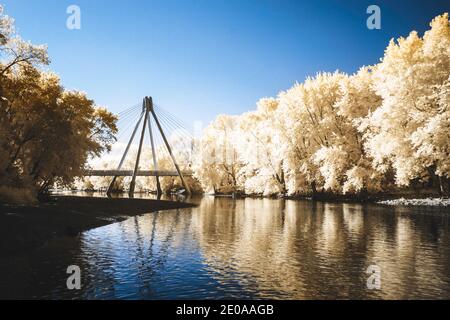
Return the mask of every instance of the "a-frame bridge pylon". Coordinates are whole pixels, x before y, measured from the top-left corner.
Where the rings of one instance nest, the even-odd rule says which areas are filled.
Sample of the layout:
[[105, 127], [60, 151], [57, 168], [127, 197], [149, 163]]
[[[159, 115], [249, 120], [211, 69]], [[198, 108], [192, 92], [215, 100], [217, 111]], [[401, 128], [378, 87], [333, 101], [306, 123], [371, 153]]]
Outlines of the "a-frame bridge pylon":
[[[143, 102], [142, 111], [140, 116], [133, 131], [129, 141], [120, 161], [117, 171], [120, 171], [123, 165], [135, 136], [143, 119], [143, 124], [140, 137], [137, 155], [136, 159], [129, 191], [129, 195], [133, 196], [135, 190], [136, 178], [139, 168], [140, 159], [146, 128], [148, 127], [152, 152], [152, 156], [155, 173], [155, 177], [157, 186], [157, 194], [161, 196], [162, 192], [158, 172], [158, 168], [154, 138], [151, 122], [151, 116], [153, 118], [159, 131], [179, 177], [187, 194], [191, 193], [189, 186], [188, 186], [172, 152], [172, 150], [162, 127], [154, 110], [152, 97], [144, 97]], [[113, 178], [109, 185], [107, 192], [109, 194], [113, 192], [117, 176], [113, 176]]]

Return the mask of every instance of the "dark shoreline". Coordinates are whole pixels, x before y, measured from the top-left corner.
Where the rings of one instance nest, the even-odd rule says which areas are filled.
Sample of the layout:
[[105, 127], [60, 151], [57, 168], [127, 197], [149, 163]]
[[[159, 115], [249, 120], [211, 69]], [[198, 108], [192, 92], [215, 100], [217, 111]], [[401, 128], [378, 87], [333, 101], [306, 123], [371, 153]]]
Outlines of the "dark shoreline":
[[349, 203], [357, 203], [364, 204], [377, 203], [378, 201], [393, 200], [401, 198], [409, 199], [438, 198], [448, 198], [448, 195], [441, 195], [437, 192], [428, 190], [421, 192], [406, 190], [407, 191], [388, 192], [342, 195], [344, 194], [337, 194], [326, 192], [317, 192], [316, 194], [288, 195], [267, 195], [269, 196], [238, 193], [218, 193], [213, 196], [220, 197], [243, 198], [266, 198], [273, 199], [296, 200], [303, 200], [325, 202], [336, 203], [340, 203], [344, 202]]
[[0, 257], [7, 257], [23, 253], [40, 247], [52, 239], [65, 236], [75, 236], [84, 231], [124, 220], [128, 217], [157, 211], [193, 207], [195, 204], [162, 200], [115, 198], [111, 199], [98, 197], [60, 196], [51, 196], [50, 201], [33, 205], [17, 205], [0, 203]]

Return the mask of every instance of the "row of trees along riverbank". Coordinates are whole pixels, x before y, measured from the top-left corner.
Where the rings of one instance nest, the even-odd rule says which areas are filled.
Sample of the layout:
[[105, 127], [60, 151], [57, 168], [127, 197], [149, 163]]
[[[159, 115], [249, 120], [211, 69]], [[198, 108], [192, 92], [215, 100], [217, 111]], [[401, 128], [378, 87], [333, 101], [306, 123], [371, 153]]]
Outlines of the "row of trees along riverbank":
[[[183, 170], [193, 169], [195, 179], [190, 180], [196, 190], [212, 193], [227, 193], [238, 192], [250, 195], [269, 195], [333, 197], [339, 198], [346, 197], [359, 198], [375, 195], [405, 196], [419, 193], [423, 196], [433, 194], [449, 195], [450, 159], [450, 33], [449, 18], [447, 13], [435, 18], [430, 24], [431, 28], [422, 37], [416, 32], [411, 32], [408, 37], [390, 41], [379, 64], [364, 67], [352, 75], [337, 71], [333, 73], [320, 73], [271, 98], [260, 99], [255, 110], [238, 116], [220, 115], [205, 129], [200, 139], [196, 141], [192, 160], [187, 158], [187, 151], [176, 154], [181, 163], [192, 163], [192, 167], [183, 166]], [[110, 179], [90, 178], [78, 182], [77, 187], [91, 189], [106, 189]], [[138, 190], [156, 190], [154, 178], [139, 178]], [[181, 186], [177, 178], [164, 178], [163, 187], [166, 192]], [[170, 158], [159, 158], [159, 167], [166, 168], [171, 165]], [[120, 179], [121, 188], [126, 191], [129, 178]], [[105, 167], [114, 168], [115, 164], [105, 162]]]
[[[282, 195], [293, 196], [309, 194], [360, 195], [403, 190], [432, 188], [443, 194], [449, 194], [450, 162], [450, 30], [448, 14], [444, 14], [431, 21], [431, 28], [422, 36], [412, 31], [408, 37], [390, 41], [379, 64], [362, 67], [357, 73], [350, 75], [337, 71], [333, 73], [320, 73], [271, 98], [260, 99], [256, 110], [237, 116], [219, 115], [204, 131], [189, 159], [180, 159], [189, 153], [177, 148], [179, 163], [190, 163], [194, 175], [190, 182], [197, 185], [196, 191], [223, 193], [239, 192], [251, 195]], [[98, 155], [109, 150], [116, 132], [115, 117], [104, 109], [96, 107], [83, 93], [63, 90], [56, 75], [38, 69], [49, 62], [45, 47], [32, 45], [20, 39], [14, 30], [11, 18], [0, 15], [0, 52], [2, 56], [0, 67], [0, 94], [2, 107], [0, 113], [0, 197], [7, 198], [19, 194], [31, 199], [54, 184], [74, 187], [74, 176], [80, 175], [89, 157]], [[98, 178], [84, 178], [75, 185], [98, 189], [105, 188], [110, 179]], [[164, 188], [168, 191], [180, 187], [177, 178], [164, 178]], [[154, 178], [140, 178], [140, 189], [155, 189]], [[158, 159], [161, 169], [171, 165], [170, 158]], [[126, 189], [127, 179], [121, 179], [122, 188]], [[117, 163], [108, 163], [106, 167], [113, 168]]]
[[[259, 101], [257, 110], [237, 116], [220, 115], [205, 131], [200, 142], [202, 151], [193, 162], [195, 174], [205, 190], [240, 190], [248, 194], [298, 194], [324, 192], [336, 194], [353, 194], [370, 193], [408, 188], [434, 188], [442, 194], [449, 194], [450, 160], [450, 36], [449, 17], [447, 13], [435, 18], [430, 24], [431, 28], [422, 37], [413, 30], [408, 37], [390, 41], [379, 64], [363, 67], [357, 73], [350, 75], [340, 72], [319, 74], [280, 93], [276, 98], [266, 98]], [[221, 160], [211, 163], [211, 157]]]

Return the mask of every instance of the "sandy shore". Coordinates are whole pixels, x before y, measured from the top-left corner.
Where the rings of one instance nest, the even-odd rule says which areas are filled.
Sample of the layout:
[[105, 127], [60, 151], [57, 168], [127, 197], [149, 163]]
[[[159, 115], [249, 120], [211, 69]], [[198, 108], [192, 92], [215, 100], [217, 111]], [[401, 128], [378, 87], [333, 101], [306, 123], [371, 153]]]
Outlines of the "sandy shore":
[[75, 236], [81, 232], [115, 222], [124, 220], [128, 217], [161, 210], [191, 207], [195, 205], [187, 203], [169, 201], [142, 199], [115, 199], [65, 196], [54, 196], [49, 202], [31, 206], [0, 204], [0, 256], [4, 257], [19, 254], [28, 250], [32, 250], [43, 245], [49, 240], [62, 236]]

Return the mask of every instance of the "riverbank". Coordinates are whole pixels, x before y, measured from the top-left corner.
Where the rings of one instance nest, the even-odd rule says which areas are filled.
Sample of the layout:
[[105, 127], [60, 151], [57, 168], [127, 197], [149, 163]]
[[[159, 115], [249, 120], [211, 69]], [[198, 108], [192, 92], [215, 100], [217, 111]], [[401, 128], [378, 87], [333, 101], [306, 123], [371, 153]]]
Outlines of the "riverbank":
[[[327, 192], [317, 192], [316, 194], [304, 195], [280, 196], [273, 196], [273, 198], [282, 198], [288, 200], [306, 200], [341, 203], [343, 202], [354, 203], [367, 203], [391, 205], [405, 205], [409, 206], [413, 205], [420, 206], [450, 206], [450, 201], [448, 196], [443, 196], [433, 189], [411, 190], [406, 189], [387, 192], [355, 194], [338, 194]], [[250, 196], [254, 198], [259, 196]]]
[[76, 236], [81, 232], [123, 220], [130, 216], [134, 216], [156, 211], [192, 207], [193, 204], [169, 201], [142, 199], [115, 199], [69, 196], [53, 196], [48, 202], [31, 205], [22, 205], [0, 204], [0, 257], [11, 256], [35, 249], [43, 245], [50, 240], [62, 236]]
[[433, 198], [429, 197], [431, 198], [408, 199], [402, 198], [387, 200], [380, 201], [376, 202], [379, 204], [397, 206], [401, 205], [404, 206], [441, 206], [445, 207], [450, 206], [450, 199], [448, 198]]

